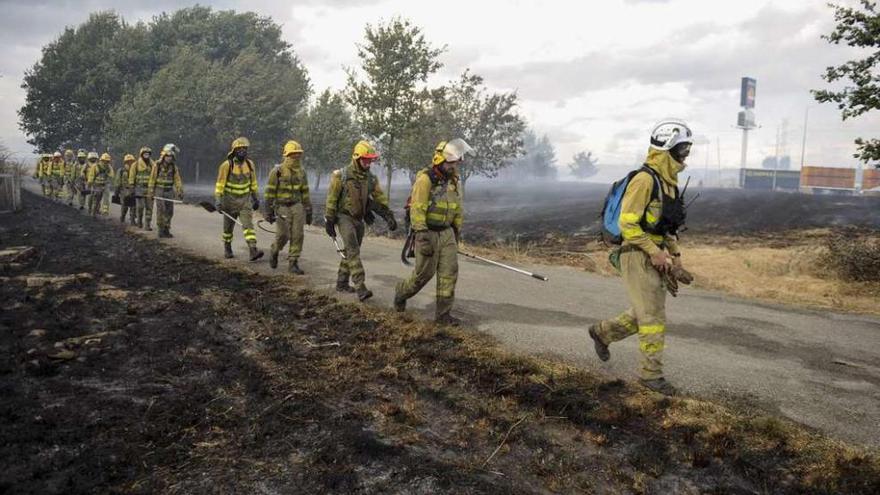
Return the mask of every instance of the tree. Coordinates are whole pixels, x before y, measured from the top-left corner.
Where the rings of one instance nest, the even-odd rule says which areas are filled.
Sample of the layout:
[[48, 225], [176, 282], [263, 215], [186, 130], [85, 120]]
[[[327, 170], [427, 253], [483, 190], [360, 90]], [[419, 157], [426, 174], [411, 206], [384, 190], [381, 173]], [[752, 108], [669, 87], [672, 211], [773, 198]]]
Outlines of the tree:
[[359, 131], [347, 106], [342, 95], [338, 93], [333, 93], [328, 89], [321, 94], [305, 116], [297, 122], [294, 128], [294, 138], [300, 142], [304, 149], [304, 166], [314, 172], [316, 177], [313, 189], [318, 191], [322, 175], [346, 165], [350, 159], [353, 146], [358, 139]]
[[[829, 43], [836, 44], [843, 42], [850, 46], [871, 50], [864, 58], [850, 61], [838, 66], [828, 67], [822, 77], [829, 84], [847, 79], [851, 84], [838, 91], [828, 90], [813, 90], [813, 96], [820, 102], [834, 102], [841, 111], [843, 120], [861, 115], [870, 111], [880, 108], [880, 47], [880, 13], [875, 2], [867, 0], [860, 0], [861, 8], [831, 5], [837, 25], [831, 34], [823, 36]], [[880, 139], [866, 139], [860, 138], [855, 141], [857, 152], [854, 156], [865, 162], [880, 159]]]
[[386, 171], [386, 192], [390, 194], [393, 170], [397, 168], [396, 149], [398, 142], [416, 120], [412, 117], [423, 109], [429, 94], [425, 89], [428, 77], [443, 65], [436, 59], [446, 48], [433, 48], [425, 39], [420, 29], [412, 25], [407, 19], [395, 18], [389, 24], [374, 27], [368, 24], [365, 30], [365, 44], [357, 44], [364, 80], [352, 69], [347, 69], [346, 100], [354, 107], [357, 121], [364, 132], [372, 137], [383, 141], [383, 159]]
[[496, 177], [499, 171], [523, 153], [523, 145], [522, 134], [525, 129], [525, 123], [514, 111], [517, 104], [517, 97], [514, 92], [487, 94], [484, 86], [482, 77], [465, 71], [457, 82], [452, 85], [446, 102], [453, 117], [453, 131], [450, 137], [461, 137], [474, 148], [475, 154], [460, 171], [463, 191], [469, 178], [476, 175], [488, 177]]
[[134, 68], [147, 50], [122, 50], [131, 47], [132, 40], [125, 39], [127, 30], [115, 12], [92, 13], [86, 22], [75, 29], [67, 28], [60, 37], [43, 48], [41, 59], [30, 69], [26, 71], [22, 87], [26, 92], [25, 104], [19, 111], [20, 127], [29, 137], [28, 142], [41, 150], [56, 149], [63, 146], [98, 148], [101, 143], [103, 126], [111, 108], [118, 102], [126, 86], [134, 82], [142, 73]]
[[580, 151], [572, 157], [572, 162], [568, 166], [573, 175], [578, 178], [588, 178], [598, 173], [597, 165], [598, 161], [592, 154], [592, 152], [586, 152]]
[[510, 167], [511, 172], [510, 176], [519, 178], [524, 176], [537, 179], [550, 180], [555, 179], [557, 174], [555, 149], [547, 136], [545, 135], [539, 138], [533, 130], [529, 129], [524, 132], [522, 136], [524, 151], [524, 155], [513, 162]]

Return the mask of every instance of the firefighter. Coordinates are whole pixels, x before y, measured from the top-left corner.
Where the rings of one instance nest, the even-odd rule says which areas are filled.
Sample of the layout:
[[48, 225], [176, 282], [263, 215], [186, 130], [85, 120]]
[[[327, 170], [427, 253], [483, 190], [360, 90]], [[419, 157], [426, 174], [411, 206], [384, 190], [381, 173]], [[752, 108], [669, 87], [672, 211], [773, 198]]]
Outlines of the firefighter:
[[84, 149], [79, 149], [76, 155], [76, 159], [68, 169], [68, 174], [67, 179], [71, 186], [72, 195], [76, 196], [80, 210], [85, 209], [86, 199], [85, 174], [87, 167], [87, 154]]
[[63, 196], [65, 169], [65, 163], [61, 152], [56, 150], [49, 161], [48, 170], [48, 176], [49, 197], [58, 200], [62, 200]]
[[662, 355], [665, 345], [666, 318], [665, 307], [666, 290], [663, 277], [674, 268], [681, 269], [681, 255], [677, 240], [677, 231], [684, 218], [684, 207], [678, 189], [678, 174], [683, 170], [693, 142], [692, 132], [684, 121], [668, 119], [657, 124], [652, 131], [649, 150], [645, 165], [649, 170], [643, 170], [632, 177], [622, 197], [619, 225], [623, 241], [619, 254], [619, 267], [630, 301], [630, 308], [614, 318], [592, 325], [588, 331], [598, 357], [605, 362], [610, 358], [609, 344], [637, 334], [641, 357], [640, 381], [644, 386], [669, 396], [677, 391], [664, 377], [662, 366]]
[[[337, 234], [337, 226], [344, 245], [345, 258], [341, 260], [338, 271], [336, 290], [340, 292], [356, 292], [359, 300], [364, 301], [372, 296], [372, 292], [365, 286], [365, 272], [360, 257], [360, 250], [365, 231], [365, 222], [371, 223], [374, 211], [385, 219], [391, 232], [397, 229], [397, 223], [388, 205], [388, 198], [382, 190], [375, 175], [370, 172], [371, 165], [378, 158], [378, 154], [373, 146], [366, 141], [360, 141], [355, 145], [350, 163], [346, 168], [336, 170], [332, 173], [325, 203], [325, 229], [328, 235], [335, 239]], [[354, 286], [349, 286], [349, 278]]]
[[157, 222], [158, 238], [171, 238], [170, 226], [174, 211], [174, 203], [167, 199], [183, 200], [183, 186], [176, 159], [179, 150], [175, 145], [169, 143], [164, 146], [160, 154], [159, 160], [153, 166], [149, 181], [147, 196], [151, 202], [155, 200], [157, 215]]
[[[249, 140], [241, 136], [233, 141], [225, 160], [218, 166], [218, 176], [215, 186], [215, 208], [237, 219], [241, 222], [243, 234], [249, 249], [249, 257], [252, 262], [261, 258], [264, 254], [262, 250], [257, 249], [257, 239], [253, 224], [253, 212], [259, 210], [258, 188], [255, 165], [248, 157]], [[232, 249], [233, 230], [236, 222], [224, 215], [222, 240], [224, 245], [224, 257], [229, 258], [234, 257]]]
[[49, 163], [52, 156], [46, 153], [42, 153], [35, 167], [33, 178], [36, 179], [40, 183], [43, 195], [49, 197], [50, 190], [49, 189], [49, 178], [51, 169]]
[[65, 164], [65, 173], [63, 179], [65, 192], [66, 192], [68, 206], [73, 206], [73, 202], [76, 194], [74, 182], [71, 177], [72, 173], [72, 169], [76, 163], [76, 158], [72, 149], [66, 149], [63, 156]]
[[151, 231], [151, 223], [153, 211], [153, 203], [147, 198], [147, 190], [149, 186], [149, 179], [155, 162], [151, 159], [152, 153], [151, 148], [144, 146], [139, 151], [136, 163], [130, 168], [128, 177], [129, 193], [134, 195], [136, 203], [135, 209], [137, 226], [146, 230]]
[[273, 269], [277, 268], [279, 252], [289, 240], [288, 259], [288, 272], [299, 275], [305, 274], [297, 263], [302, 251], [304, 236], [304, 225], [312, 225], [312, 208], [307, 177], [301, 163], [303, 150], [299, 142], [290, 140], [283, 146], [282, 162], [274, 167], [270, 173], [265, 193], [266, 217], [271, 224], [277, 221], [276, 237], [270, 252], [270, 265]]
[[407, 300], [415, 295], [436, 275], [436, 303], [435, 322], [456, 326], [462, 322], [451, 315], [458, 272], [458, 244], [460, 240], [463, 215], [458, 169], [467, 153], [473, 153], [472, 149], [462, 138], [440, 142], [435, 148], [431, 166], [418, 172], [411, 192], [409, 212], [412, 232], [415, 238], [416, 265], [410, 277], [396, 284], [394, 302], [395, 311], [404, 312]]
[[92, 216], [97, 216], [101, 207], [105, 191], [108, 184], [111, 183], [115, 174], [112, 168], [112, 156], [105, 152], [101, 155], [99, 160], [98, 154], [93, 151], [88, 154], [88, 161], [89, 163], [86, 176], [86, 186], [90, 193], [88, 202], [89, 212]]
[[122, 166], [117, 169], [115, 181], [116, 191], [116, 195], [119, 199], [121, 212], [120, 217], [120, 222], [124, 223], [127, 215], [129, 216], [131, 225], [136, 226], [135, 218], [136, 208], [132, 207], [130, 198], [132, 193], [128, 185], [128, 181], [131, 169], [136, 160], [134, 156], [130, 154], [125, 154]]

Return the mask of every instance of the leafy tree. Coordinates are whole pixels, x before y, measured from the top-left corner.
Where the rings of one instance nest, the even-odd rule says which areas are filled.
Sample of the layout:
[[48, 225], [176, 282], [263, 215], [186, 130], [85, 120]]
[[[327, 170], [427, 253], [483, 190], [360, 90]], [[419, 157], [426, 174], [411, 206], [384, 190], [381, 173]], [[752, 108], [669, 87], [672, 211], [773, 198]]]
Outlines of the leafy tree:
[[[831, 35], [822, 36], [830, 43], [837, 44], [843, 42], [850, 46], [868, 49], [869, 53], [863, 58], [850, 61], [838, 66], [828, 67], [822, 77], [830, 84], [847, 79], [851, 84], [838, 91], [828, 90], [813, 90], [814, 97], [820, 102], [834, 102], [841, 111], [843, 120], [880, 108], [880, 60], [880, 13], [875, 2], [867, 0], [860, 0], [861, 7], [848, 7], [831, 4], [837, 24]], [[880, 139], [866, 139], [860, 138], [855, 141], [858, 151], [854, 156], [865, 162], [880, 159]]]
[[425, 88], [429, 76], [437, 71], [443, 65], [436, 59], [446, 48], [433, 48], [425, 39], [420, 29], [414, 26], [407, 20], [395, 18], [390, 23], [374, 27], [369, 24], [365, 30], [365, 43], [357, 45], [364, 80], [352, 69], [347, 69], [346, 99], [355, 109], [356, 119], [364, 132], [374, 138], [382, 138], [386, 173], [386, 192], [390, 194], [392, 174], [397, 165], [396, 146], [412, 124], [417, 120], [412, 118], [425, 107], [425, 100], [429, 95]]
[[204, 95], [211, 103], [212, 121], [220, 139], [227, 147], [237, 136], [246, 136], [251, 142], [250, 154], [257, 160], [275, 160], [278, 155], [278, 149], [289, 136], [297, 116], [306, 112], [306, 104], [310, 91], [309, 82], [306, 73], [297, 60], [277, 60], [261, 55], [255, 48], [248, 48], [227, 64], [215, 63], [209, 79], [208, 94]]
[[576, 178], [588, 178], [598, 173], [597, 165], [598, 161], [592, 154], [592, 152], [586, 152], [580, 151], [572, 157], [572, 162], [568, 165], [571, 172]]
[[447, 104], [453, 119], [453, 131], [449, 138], [461, 137], [475, 149], [475, 156], [467, 160], [466, 165], [460, 168], [463, 192], [468, 178], [478, 175], [489, 177], [496, 177], [501, 169], [509, 164], [524, 152], [522, 134], [526, 127], [524, 122], [514, 111], [517, 104], [517, 97], [515, 93], [499, 93], [487, 94], [484, 86], [482, 77], [465, 71], [457, 82], [453, 83], [448, 93]]
[[338, 168], [345, 166], [350, 160], [352, 149], [359, 136], [359, 132], [342, 94], [333, 93], [328, 89], [321, 94], [305, 116], [297, 122], [294, 128], [294, 138], [300, 142], [304, 149], [304, 166], [315, 172], [316, 178], [312, 188], [318, 191], [322, 175], [327, 174]]
[[104, 123], [110, 110], [120, 99], [125, 87], [138, 79], [142, 74], [143, 47], [131, 50], [137, 38], [127, 39], [126, 33], [132, 30], [142, 35], [141, 27], [127, 30], [115, 12], [93, 13], [86, 22], [75, 29], [67, 28], [60, 37], [43, 48], [41, 60], [26, 72], [22, 86], [26, 93], [25, 105], [19, 110], [20, 127], [29, 137], [28, 142], [43, 151], [64, 146], [99, 147]]
[[175, 143], [180, 149], [185, 162], [190, 162], [193, 157], [206, 157], [216, 153], [217, 148], [225, 144], [218, 141], [213, 119], [210, 77], [214, 67], [205, 57], [191, 49], [183, 48], [148, 82], [137, 86], [125, 94], [121, 102], [111, 111], [107, 128], [108, 139], [114, 149], [134, 153], [143, 145], [158, 147], [169, 142]]

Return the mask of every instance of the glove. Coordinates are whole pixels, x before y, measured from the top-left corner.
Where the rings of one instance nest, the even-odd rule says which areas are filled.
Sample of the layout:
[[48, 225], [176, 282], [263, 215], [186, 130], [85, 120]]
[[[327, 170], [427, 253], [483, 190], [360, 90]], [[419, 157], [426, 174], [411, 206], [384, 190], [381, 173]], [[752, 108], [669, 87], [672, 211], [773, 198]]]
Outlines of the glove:
[[328, 235], [329, 236], [333, 238], [337, 237], [336, 236], [335, 222], [333, 219], [325, 217], [325, 230]]
[[312, 210], [310, 209], [306, 210], [305, 217], [305, 221], [306, 225], [312, 225], [313, 217]]
[[393, 214], [392, 214], [386, 219], [387, 225], [389, 230], [393, 232], [394, 231], [398, 228], [398, 225], [396, 220]]
[[270, 212], [266, 215], [266, 219], [270, 224], [274, 224], [276, 220], [276, 215], [273, 213], [275, 212]]
[[371, 210], [367, 210], [363, 217], [364, 222], [368, 225], [372, 225], [373, 224], [375, 220], [375, 216], [373, 212]]
[[671, 273], [674, 278], [679, 282], [686, 285], [690, 285], [694, 280], [693, 275], [682, 267], [680, 266], [673, 266]]
[[223, 210], [222, 207], [222, 202], [219, 200], [215, 200], [214, 206], [215, 208], [218, 212]]
[[455, 228], [453, 228], [454, 235], [456, 243], [456, 244], [460, 244], [461, 242], [461, 235], [459, 229]]
[[255, 198], [252, 201], [252, 209], [255, 211], [259, 210], [259, 208], [260, 204], [259, 199]]

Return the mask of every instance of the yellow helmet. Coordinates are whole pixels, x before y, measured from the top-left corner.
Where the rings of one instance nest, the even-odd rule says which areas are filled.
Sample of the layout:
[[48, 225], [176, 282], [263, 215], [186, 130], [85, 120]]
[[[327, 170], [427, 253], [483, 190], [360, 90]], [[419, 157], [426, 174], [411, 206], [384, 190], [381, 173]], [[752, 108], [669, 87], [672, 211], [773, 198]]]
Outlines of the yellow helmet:
[[242, 147], [247, 148], [251, 145], [250, 144], [248, 139], [244, 137], [241, 137], [237, 138], [233, 141], [231, 146], [231, 150], [235, 150], [236, 148], [240, 148]]
[[81, 149], [80, 149], [77, 154], [77, 158], [87, 158], [87, 154], [85, 150]]
[[286, 142], [283, 148], [282, 156], [287, 156], [291, 154], [302, 154], [304, 151], [301, 145], [297, 141], [291, 140]]
[[46, 160], [51, 158], [51, 155], [48, 153], [41, 153], [40, 158], [41, 156], [41, 160]]
[[125, 154], [123, 159], [123, 163], [128, 163], [136, 161], [136, 158], [131, 154]]
[[366, 141], [363, 140], [358, 142], [355, 146], [353, 150], [353, 154], [352, 158], [356, 160], [360, 158], [364, 158], [373, 159], [378, 158], [379, 155], [373, 145]]
[[100, 156], [100, 160], [103, 161], [109, 162], [112, 161], [112, 158], [110, 154], [106, 152]]
[[69, 148], [64, 151], [64, 157], [71, 157], [71, 159], [74, 155], [74, 154], [73, 150]]

